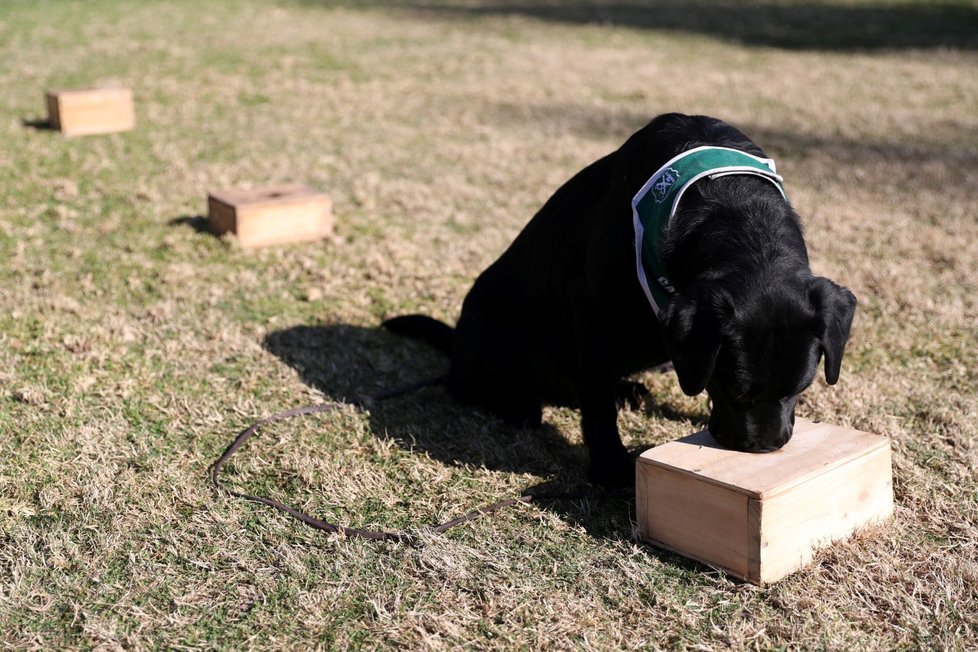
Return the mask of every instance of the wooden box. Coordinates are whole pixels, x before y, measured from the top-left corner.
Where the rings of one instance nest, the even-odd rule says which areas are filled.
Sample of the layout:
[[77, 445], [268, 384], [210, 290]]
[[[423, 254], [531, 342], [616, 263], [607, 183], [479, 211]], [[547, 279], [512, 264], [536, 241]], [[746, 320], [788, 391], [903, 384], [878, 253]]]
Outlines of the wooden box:
[[51, 127], [69, 136], [107, 133], [133, 130], [135, 123], [135, 115], [131, 90], [123, 88], [90, 88], [69, 90], [51, 91], [46, 94], [49, 122]]
[[720, 447], [706, 430], [645, 451], [638, 459], [636, 473], [636, 504], [639, 534], [644, 540], [715, 567], [757, 584], [776, 581], [810, 562], [817, 548], [847, 536], [861, 526], [883, 521], [893, 513], [893, 501], [890, 443], [888, 438], [848, 428], [797, 419], [792, 440], [779, 451], [761, 454], [737, 452]]
[[211, 193], [208, 199], [210, 224], [213, 231], [219, 235], [228, 232], [234, 233], [240, 246], [247, 248], [318, 239], [328, 235], [332, 228], [331, 198], [327, 195], [299, 184], [286, 184], [255, 189], [239, 190]]

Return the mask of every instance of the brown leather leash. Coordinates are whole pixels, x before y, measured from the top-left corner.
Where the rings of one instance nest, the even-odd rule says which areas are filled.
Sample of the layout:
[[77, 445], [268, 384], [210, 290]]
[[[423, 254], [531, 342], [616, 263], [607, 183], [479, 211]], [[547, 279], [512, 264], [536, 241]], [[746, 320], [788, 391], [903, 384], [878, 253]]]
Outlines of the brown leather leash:
[[[363, 400], [354, 400], [347, 403], [329, 402], [286, 410], [260, 419], [239, 433], [223, 453], [209, 468], [212, 483], [215, 488], [236, 497], [266, 505], [286, 513], [313, 528], [330, 533], [338, 533], [351, 538], [404, 542], [412, 543], [418, 541], [418, 535], [405, 531], [370, 530], [346, 527], [316, 518], [275, 499], [233, 490], [222, 484], [220, 480], [220, 471], [227, 461], [265, 424], [305, 415], [330, 412], [350, 404], [361, 409], [366, 406]], [[517, 497], [505, 499], [476, 509], [444, 523], [431, 525], [426, 528], [429, 533], [441, 533], [451, 528], [518, 503], [549, 502], [564, 500], [627, 498], [630, 493], [622, 492], [588, 491], [538, 494], [524, 493]], [[443, 383], [446, 376], [441, 376], [372, 396], [369, 400], [378, 401], [400, 396], [422, 388]]]

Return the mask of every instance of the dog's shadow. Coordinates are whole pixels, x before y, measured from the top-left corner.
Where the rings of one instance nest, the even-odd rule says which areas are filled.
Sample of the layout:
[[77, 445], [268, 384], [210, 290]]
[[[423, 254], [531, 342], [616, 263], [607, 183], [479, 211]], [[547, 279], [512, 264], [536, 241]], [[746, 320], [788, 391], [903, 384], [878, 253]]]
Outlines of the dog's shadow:
[[[547, 478], [523, 490], [537, 494], [569, 493], [590, 489], [583, 480], [587, 462], [586, 448], [571, 443], [550, 423], [534, 429], [514, 429], [486, 411], [459, 403], [440, 386], [431, 386], [386, 400], [371, 400], [372, 396], [428, 378], [436, 378], [447, 371], [449, 361], [426, 345], [393, 335], [381, 329], [337, 324], [318, 326], [296, 326], [267, 334], [263, 343], [266, 349], [298, 372], [302, 381], [334, 399], [363, 403], [368, 409], [371, 430], [376, 437], [392, 440], [405, 449], [420, 452], [447, 465], [485, 468], [490, 470], [533, 475]], [[631, 538], [635, 500], [627, 494], [621, 498], [549, 501], [538, 504], [585, 528], [590, 535], [619, 540]], [[664, 558], [677, 559], [669, 553], [660, 553]]]

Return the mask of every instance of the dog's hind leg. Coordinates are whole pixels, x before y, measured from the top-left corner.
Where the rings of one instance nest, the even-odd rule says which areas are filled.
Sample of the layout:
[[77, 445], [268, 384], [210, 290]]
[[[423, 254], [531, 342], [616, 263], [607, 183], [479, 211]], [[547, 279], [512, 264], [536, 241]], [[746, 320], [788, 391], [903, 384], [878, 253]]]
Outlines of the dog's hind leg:
[[482, 378], [466, 386], [460, 396], [489, 410], [511, 426], [529, 428], [539, 427], [542, 423], [542, 404], [529, 393], [528, 389], [520, 387], [500, 376], [486, 375]]
[[470, 357], [460, 364], [457, 357], [449, 374], [447, 385], [448, 390], [461, 400], [481, 406], [498, 416], [511, 426], [520, 427], [539, 427], [542, 422], [542, 403], [522, 381], [511, 374], [503, 373], [483, 359], [475, 359]]
[[464, 401], [480, 405], [497, 415], [509, 424], [519, 427], [537, 427], [542, 422], [542, 402], [535, 392], [529, 365], [531, 347], [530, 338], [525, 326], [516, 320], [499, 317], [499, 311], [482, 310], [481, 302], [468, 301], [456, 329], [456, 347], [447, 383], [448, 390]]

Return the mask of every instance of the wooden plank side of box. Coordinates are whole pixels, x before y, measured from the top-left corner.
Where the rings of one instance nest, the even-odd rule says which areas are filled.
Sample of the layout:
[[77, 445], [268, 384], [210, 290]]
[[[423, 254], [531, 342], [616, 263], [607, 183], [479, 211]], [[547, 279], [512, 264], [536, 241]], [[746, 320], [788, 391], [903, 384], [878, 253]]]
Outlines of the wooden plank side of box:
[[108, 133], [132, 130], [135, 125], [135, 114], [131, 90], [123, 88], [92, 88], [48, 92], [46, 98], [51, 126], [68, 136]]
[[748, 496], [648, 462], [640, 459], [637, 470], [636, 505], [639, 533], [644, 540], [713, 566], [719, 567], [733, 575], [746, 578], [749, 570]]
[[289, 202], [274, 205], [242, 207], [238, 212], [236, 234], [241, 247], [256, 247], [319, 239], [328, 235], [330, 224], [330, 202], [326, 196], [322, 195], [314, 198], [305, 198], [301, 201]]
[[749, 580], [756, 583], [773, 582], [808, 564], [817, 549], [849, 536], [860, 527], [888, 520], [894, 509], [890, 447], [886, 438], [880, 438], [888, 444], [883, 447], [868, 448], [866, 453], [788, 490], [752, 503], [752, 509], [759, 511], [759, 547], [750, 562]]
[[219, 235], [236, 232], [236, 211], [234, 205], [224, 201], [215, 194], [208, 195], [208, 220], [210, 229], [214, 234]]

